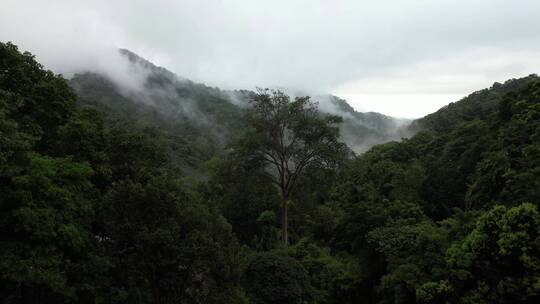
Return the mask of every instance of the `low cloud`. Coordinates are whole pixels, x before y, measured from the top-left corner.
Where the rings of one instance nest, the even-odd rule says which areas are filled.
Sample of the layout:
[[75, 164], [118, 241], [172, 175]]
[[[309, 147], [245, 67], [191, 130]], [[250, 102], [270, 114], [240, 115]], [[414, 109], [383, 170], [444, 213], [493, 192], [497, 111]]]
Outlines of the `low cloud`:
[[[60, 0], [47, 1], [5, 0], [0, 11], [0, 41], [11, 41], [32, 52], [49, 68], [69, 76], [81, 70], [101, 70], [129, 86], [136, 85], [138, 80], [124, 79], [125, 65], [116, 61], [116, 48], [127, 48], [160, 65], [167, 67], [179, 75], [201, 82], [230, 89], [253, 89], [257, 87], [289, 87], [316, 93], [332, 93], [345, 95], [358, 110], [376, 110], [397, 116], [416, 117], [494, 82], [538, 72], [537, 54], [540, 50], [540, 33], [537, 25], [540, 18], [540, 2], [533, 0], [514, 1], [496, 0], [458, 0], [430, 1], [408, 0], [359, 1], [353, 0], [327, 1], [296, 0], [252, 1], [243, 0], [117, 1], [96, 0], [87, 2]], [[425, 101], [415, 101], [415, 95]]]

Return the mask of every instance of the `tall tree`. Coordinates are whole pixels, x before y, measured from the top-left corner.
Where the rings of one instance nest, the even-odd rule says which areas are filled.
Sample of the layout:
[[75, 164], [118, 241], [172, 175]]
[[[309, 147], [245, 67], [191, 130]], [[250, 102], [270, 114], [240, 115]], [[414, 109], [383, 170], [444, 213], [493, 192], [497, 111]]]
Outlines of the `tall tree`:
[[250, 101], [252, 106], [248, 112], [248, 118], [251, 128], [240, 142], [240, 155], [247, 158], [251, 164], [257, 164], [264, 176], [278, 188], [281, 196], [282, 220], [282, 239], [284, 243], [288, 244], [288, 205], [291, 194], [295, 187], [300, 176], [304, 174], [308, 168], [325, 169], [334, 168], [347, 150], [346, 145], [338, 141], [339, 130], [336, 124], [342, 122], [340, 117], [328, 115], [324, 116], [319, 112], [315, 103], [311, 102], [309, 97], [297, 97], [292, 100], [289, 96], [278, 90], [259, 89]]

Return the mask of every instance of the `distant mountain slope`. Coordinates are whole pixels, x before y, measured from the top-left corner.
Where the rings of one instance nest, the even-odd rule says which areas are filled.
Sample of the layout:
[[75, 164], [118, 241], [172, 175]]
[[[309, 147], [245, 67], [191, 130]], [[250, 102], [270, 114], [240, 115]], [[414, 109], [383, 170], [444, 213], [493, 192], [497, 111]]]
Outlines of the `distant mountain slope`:
[[435, 112], [424, 117], [416, 120], [411, 124], [409, 129], [413, 132], [421, 130], [429, 130], [438, 133], [444, 133], [449, 131], [461, 124], [477, 120], [484, 120], [496, 113], [501, 102], [505, 95], [510, 93], [514, 93], [534, 82], [538, 82], [538, 76], [533, 74], [526, 77], [508, 80], [503, 83], [494, 83], [491, 87], [474, 92], [459, 101], [451, 103]]
[[[390, 143], [376, 146], [359, 158], [366, 163], [359, 168], [404, 168], [411, 171], [396, 178], [396, 172], [388, 169], [389, 175], [376, 171], [366, 179], [381, 186], [379, 192], [393, 198], [394, 189], [385, 182], [394, 179], [400, 182], [412, 180], [417, 182], [414, 196], [425, 208], [425, 212], [433, 218], [442, 219], [452, 214], [455, 207], [463, 210], [490, 207], [499, 202], [511, 205], [527, 202], [537, 202], [540, 198], [540, 106], [540, 76], [531, 75], [523, 78], [509, 80], [501, 84], [496, 82], [492, 87], [475, 92], [457, 102], [451, 104], [434, 113], [413, 122], [412, 127], [417, 129], [417, 133], [409, 139], [398, 143]], [[414, 187], [406, 186], [409, 190]]]
[[373, 112], [356, 112], [345, 100], [333, 95], [328, 95], [324, 96], [315, 96], [314, 99], [320, 102], [320, 110], [343, 117], [344, 121], [341, 126], [341, 135], [343, 140], [357, 153], [365, 152], [371, 147], [375, 145], [411, 136], [413, 132], [407, 128], [411, 121], [407, 119], [400, 119]]
[[[125, 121], [137, 121], [138, 125], [157, 126], [173, 136], [182, 138], [189, 142], [195, 141], [206, 147], [210, 153], [194, 155], [193, 164], [205, 160], [210, 155], [223, 148], [225, 143], [244, 127], [241, 119], [243, 108], [248, 106], [250, 91], [229, 91], [211, 87], [182, 78], [162, 67], [158, 67], [149, 61], [128, 50], [120, 49], [120, 53], [126, 60], [128, 67], [129, 86], [114, 80], [104, 74], [88, 73], [77, 74], [69, 81], [83, 102], [105, 106], [104, 111], [112, 111], [123, 117]], [[327, 95], [312, 98], [319, 103], [321, 111], [341, 116], [345, 119], [341, 127], [342, 139], [357, 153], [363, 152], [373, 145], [401, 138], [407, 134], [403, 126], [408, 122], [376, 113], [357, 113], [346, 101], [335, 96]]]

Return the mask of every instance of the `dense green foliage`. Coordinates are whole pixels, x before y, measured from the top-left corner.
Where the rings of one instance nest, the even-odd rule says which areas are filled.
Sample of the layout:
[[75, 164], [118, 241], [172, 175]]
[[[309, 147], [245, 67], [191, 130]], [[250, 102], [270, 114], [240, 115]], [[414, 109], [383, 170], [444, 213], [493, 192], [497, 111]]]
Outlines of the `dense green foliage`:
[[[289, 196], [289, 247], [280, 243], [281, 195], [273, 183], [264, 178], [265, 166], [247, 159], [237, 146], [227, 146], [257, 129], [243, 108], [226, 101], [225, 92], [182, 80], [146, 62], [140, 63], [157, 72], [146, 78], [144, 94], [122, 93], [104, 75], [78, 74], [70, 82], [44, 69], [29, 53], [20, 53], [15, 45], [1, 43], [0, 48], [0, 297], [3, 303], [389, 303], [536, 303], [540, 301], [540, 80], [536, 75], [506, 82], [475, 93], [413, 123], [415, 137], [376, 146], [360, 156], [341, 157], [334, 167], [306, 167]], [[123, 51], [133, 62], [141, 59]], [[248, 92], [242, 92], [243, 99], [255, 97]]]
[[170, 303], [174, 302], [201, 303], [244, 302], [244, 297], [239, 285], [240, 249], [229, 223], [211, 206], [206, 205], [184, 183], [169, 150], [171, 139], [155, 130], [111, 124], [95, 108], [76, 103], [76, 96], [63, 78], [43, 69], [29, 53], [20, 54], [14, 44], [0, 44], [0, 124], [1, 128], [0, 199], [0, 291], [4, 303]]
[[277, 304], [281, 303], [288, 304], [298, 304], [305, 303], [311, 300], [311, 288], [308, 275], [302, 264], [295, 259], [283, 255], [268, 253], [263, 253], [254, 257], [245, 270], [243, 277], [243, 285], [248, 294], [255, 304], [263, 304], [268, 303]]
[[348, 151], [343, 143], [339, 142], [339, 128], [335, 125], [342, 121], [338, 116], [322, 115], [308, 97], [297, 97], [293, 100], [281, 91], [259, 90], [253, 97], [247, 117], [248, 122], [251, 127], [234, 147], [237, 159], [244, 161], [254, 168], [259, 168], [258, 172], [278, 188], [281, 198], [282, 240], [284, 244], [288, 246], [288, 210], [291, 196], [296, 189], [298, 182], [308, 170], [331, 170], [336, 168], [340, 160], [346, 157]]

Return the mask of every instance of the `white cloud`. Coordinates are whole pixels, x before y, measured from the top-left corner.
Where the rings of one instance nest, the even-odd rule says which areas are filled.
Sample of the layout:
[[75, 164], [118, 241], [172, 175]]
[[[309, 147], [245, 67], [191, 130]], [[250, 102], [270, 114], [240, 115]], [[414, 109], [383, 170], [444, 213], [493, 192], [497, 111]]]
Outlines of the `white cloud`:
[[489, 87], [496, 81], [503, 82], [508, 79], [521, 77], [540, 70], [540, 51], [530, 51], [517, 49], [478, 48], [455, 54], [446, 57], [422, 61], [406, 66], [401, 66], [352, 81], [336, 87], [332, 90], [334, 94], [345, 97], [356, 109], [375, 111], [398, 117], [416, 118], [430, 113], [451, 102], [456, 101], [477, 90]]
[[[109, 69], [120, 76], [122, 69], [112, 68], [111, 55], [116, 47], [125, 47], [185, 77], [223, 87], [252, 89], [256, 86], [285, 86], [317, 93], [332, 92], [355, 98], [352, 104], [365, 110], [379, 110], [389, 114], [415, 117], [437, 108], [442, 104], [498, 81], [539, 71], [536, 54], [540, 51], [540, 1], [532, 0], [513, 1], [501, 0], [384, 0], [374, 1], [340, 0], [331, 1], [299, 0], [252, 1], [248, 0], [158, 0], [154, 1], [120, 0], [69, 1], [65, 0], [3, 0], [0, 16], [0, 41], [9, 40], [36, 54], [39, 60], [56, 71], [68, 74], [81, 69]], [[393, 100], [410, 100], [405, 109]], [[413, 94], [426, 101], [414, 103]]]

